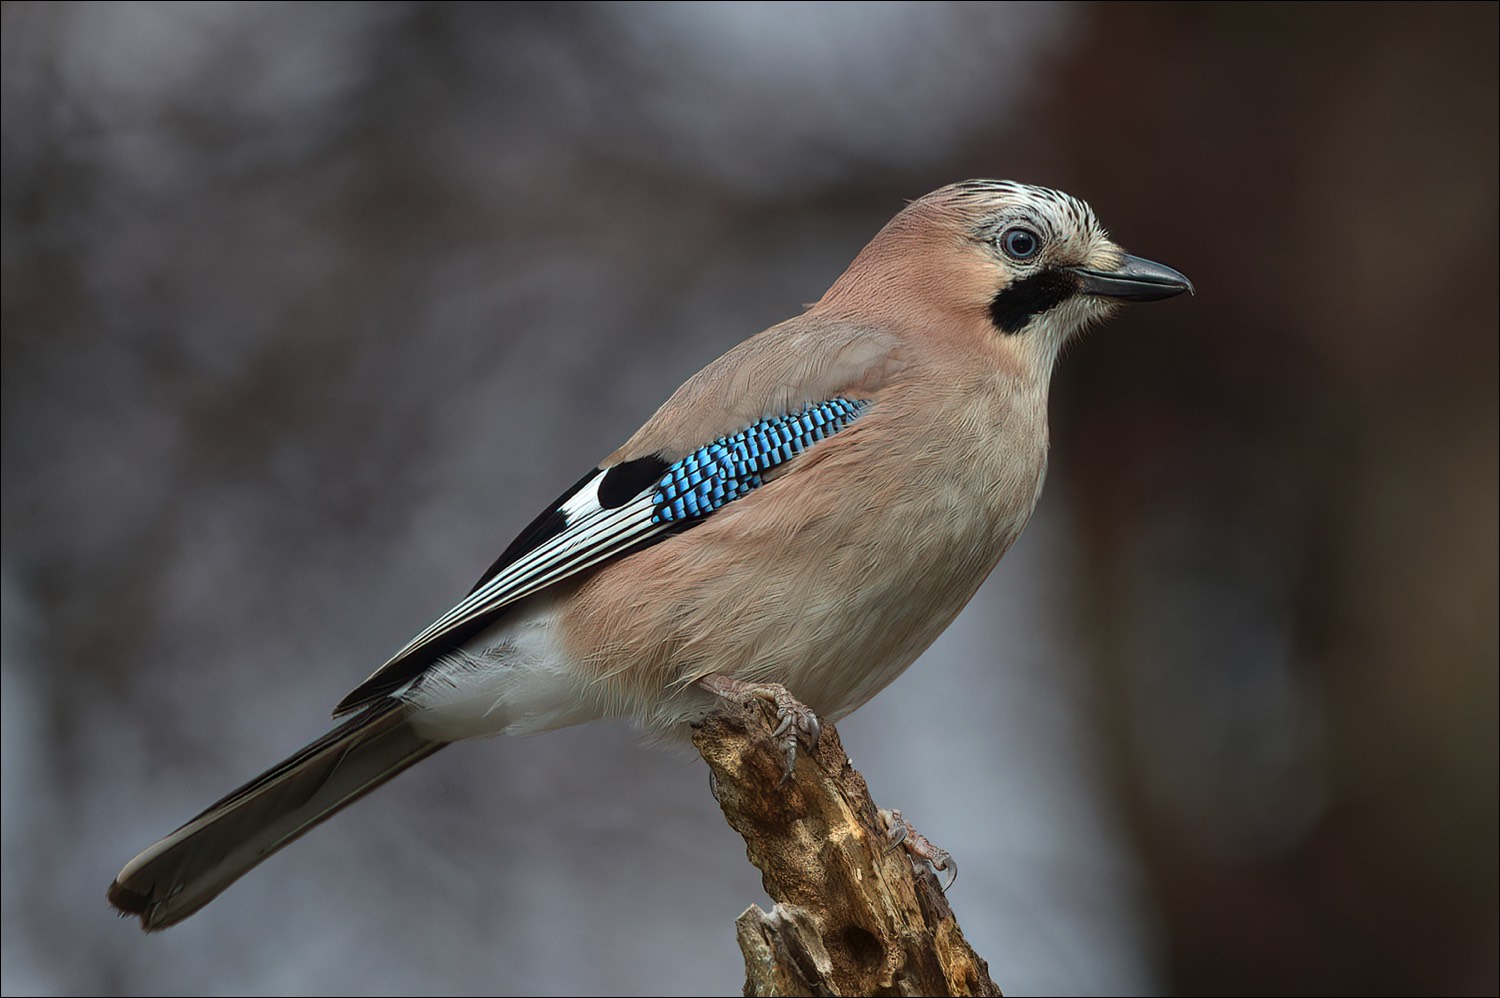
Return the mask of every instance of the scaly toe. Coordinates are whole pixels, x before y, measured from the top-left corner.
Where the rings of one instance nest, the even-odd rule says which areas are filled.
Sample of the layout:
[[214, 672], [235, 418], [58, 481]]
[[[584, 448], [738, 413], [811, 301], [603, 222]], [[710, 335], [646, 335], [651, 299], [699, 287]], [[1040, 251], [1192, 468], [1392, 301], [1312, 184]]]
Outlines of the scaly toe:
[[782, 783], [789, 781], [793, 774], [800, 740], [806, 744], [810, 751], [816, 752], [820, 741], [821, 725], [815, 713], [799, 701], [783, 685], [772, 683], [752, 683], [716, 674], [697, 679], [698, 684], [710, 692], [727, 699], [760, 700], [769, 704], [775, 709], [777, 723], [772, 733], [785, 755], [786, 763]]
[[903, 847], [919, 871], [926, 870], [935, 876], [939, 872], [949, 873], [946, 882], [941, 884], [941, 891], [945, 894], [956, 880], [958, 869], [956, 860], [948, 851], [936, 846], [909, 825], [897, 809], [881, 809], [878, 813], [887, 835], [889, 849]]

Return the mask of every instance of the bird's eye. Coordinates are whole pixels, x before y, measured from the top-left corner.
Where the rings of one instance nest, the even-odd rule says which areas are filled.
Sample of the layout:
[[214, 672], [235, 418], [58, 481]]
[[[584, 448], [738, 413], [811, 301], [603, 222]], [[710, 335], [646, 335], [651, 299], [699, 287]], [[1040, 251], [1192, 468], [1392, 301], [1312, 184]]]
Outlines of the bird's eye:
[[1000, 242], [1005, 254], [1014, 259], [1020, 261], [1027, 260], [1035, 256], [1040, 249], [1041, 241], [1037, 234], [1026, 228], [1016, 227], [1008, 230], [1002, 234]]

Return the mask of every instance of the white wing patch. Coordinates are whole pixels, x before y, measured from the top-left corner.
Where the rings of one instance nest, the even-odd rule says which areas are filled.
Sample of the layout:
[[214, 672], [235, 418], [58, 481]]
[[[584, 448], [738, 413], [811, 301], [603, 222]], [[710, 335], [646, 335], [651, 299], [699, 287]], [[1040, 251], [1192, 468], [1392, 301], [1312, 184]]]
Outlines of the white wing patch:
[[566, 519], [565, 528], [507, 566], [417, 635], [386, 664], [392, 664], [434, 639], [610, 557], [653, 534], [667, 531], [667, 524], [653, 523], [654, 506], [650, 492], [614, 510], [602, 509], [598, 499], [598, 486], [606, 472], [601, 471], [560, 508]]
[[789, 460], [857, 419], [870, 403], [838, 397], [808, 405], [794, 413], [763, 418], [740, 432], [720, 438], [669, 464], [658, 456], [641, 457], [591, 474], [525, 531], [468, 596], [428, 626], [337, 706], [335, 713], [345, 712], [384, 695], [410, 693], [414, 681], [433, 663], [481, 629], [503, 609], [566, 578], [695, 523], [760, 486], [767, 471]]

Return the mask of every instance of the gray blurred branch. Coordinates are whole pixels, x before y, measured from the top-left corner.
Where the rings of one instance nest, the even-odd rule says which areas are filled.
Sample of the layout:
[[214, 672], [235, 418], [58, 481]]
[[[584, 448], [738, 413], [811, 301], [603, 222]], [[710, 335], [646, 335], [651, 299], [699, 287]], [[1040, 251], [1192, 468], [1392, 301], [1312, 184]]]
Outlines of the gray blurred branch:
[[735, 707], [709, 719], [694, 731], [694, 743], [709, 765], [716, 782], [716, 796], [731, 827], [745, 839], [750, 860], [762, 871], [764, 887], [776, 904], [769, 914], [754, 905], [737, 919], [737, 935], [747, 968], [746, 995], [1000, 995], [985, 963], [968, 944], [933, 874], [917, 875], [904, 850], [891, 848], [863, 777], [852, 766], [832, 725], [825, 723], [817, 752], [800, 752], [794, 778], [783, 783], [784, 759], [771, 734], [766, 711], [754, 705]]

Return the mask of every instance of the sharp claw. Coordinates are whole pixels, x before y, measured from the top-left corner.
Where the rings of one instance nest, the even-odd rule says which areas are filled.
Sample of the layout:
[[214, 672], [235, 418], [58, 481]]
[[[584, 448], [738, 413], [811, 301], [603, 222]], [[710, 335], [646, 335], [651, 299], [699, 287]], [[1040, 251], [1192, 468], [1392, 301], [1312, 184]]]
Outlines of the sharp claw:
[[940, 871], [949, 873], [946, 883], [940, 884], [940, 890], [945, 894], [957, 879], [957, 862], [949, 852], [933, 845], [926, 837], [913, 830], [897, 809], [881, 809], [878, 813], [889, 841], [888, 850], [903, 846], [919, 872], [927, 872], [935, 878]]
[[775, 688], [768, 698], [774, 704], [779, 722], [773, 732], [773, 737], [785, 739], [786, 768], [781, 783], [787, 783], [793, 776], [798, 749], [799, 736], [806, 740], [810, 750], [816, 751], [820, 729], [816, 715], [781, 688]]
[[949, 889], [956, 881], [958, 873], [958, 865], [951, 855], [945, 854], [942, 864], [935, 864], [936, 870], [946, 870], [950, 874], [945, 884], [941, 885], [941, 890], [945, 895]]
[[816, 752], [820, 740], [821, 726], [815, 714], [779, 684], [755, 684], [716, 674], [701, 678], [697, 682], [711, 693], [729, 699], [759, 700], [771, 704], [775, 710], [777, 723], [772, 733], [773, 739], [785, 739], [786, 768], [781, 782], [786, 783], [793, 776], [799, 737], [806, 741], [810, 750]]

